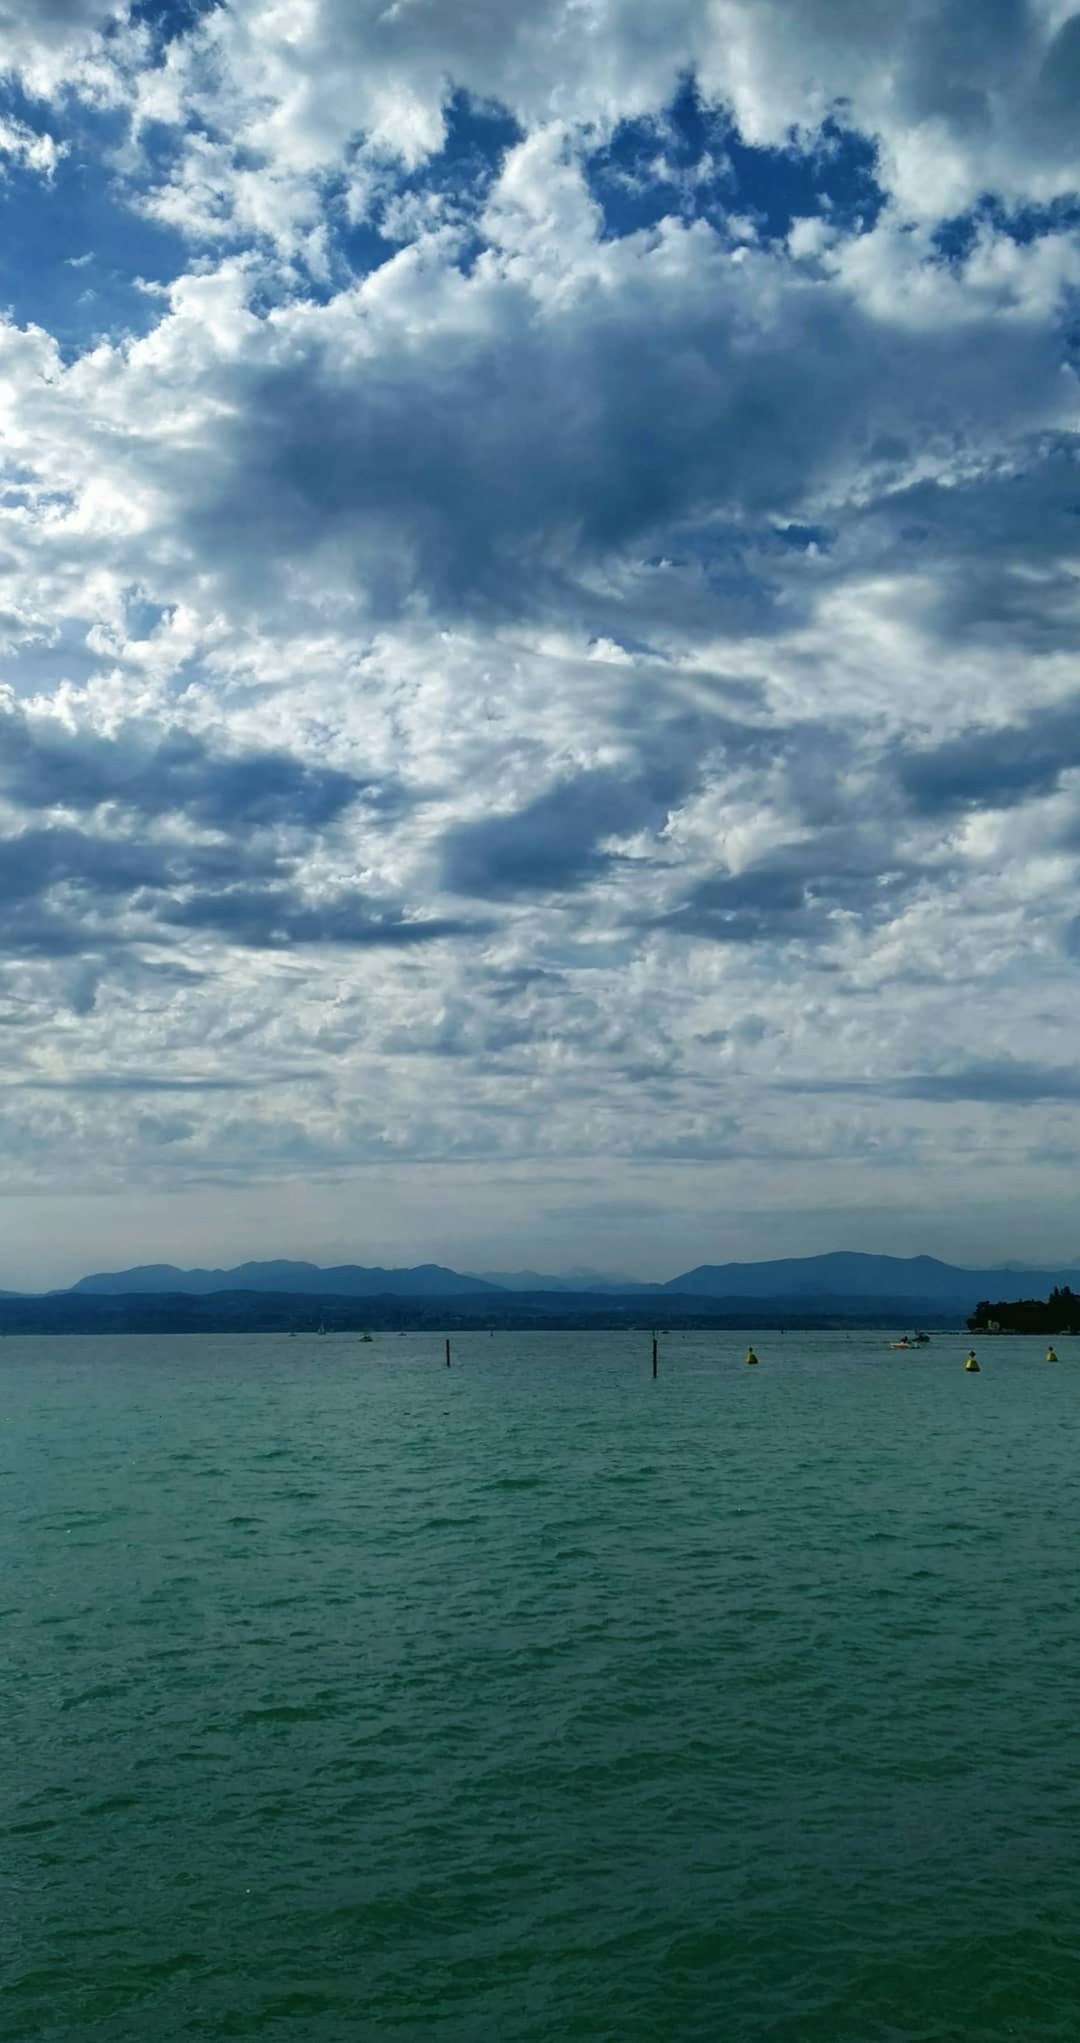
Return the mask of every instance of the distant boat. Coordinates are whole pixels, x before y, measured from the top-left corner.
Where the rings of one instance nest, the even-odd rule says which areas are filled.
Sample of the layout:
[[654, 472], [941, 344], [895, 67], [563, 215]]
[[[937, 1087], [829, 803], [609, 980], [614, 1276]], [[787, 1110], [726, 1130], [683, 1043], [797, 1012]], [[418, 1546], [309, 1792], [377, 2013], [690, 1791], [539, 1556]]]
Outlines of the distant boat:
[[930, 1336], [920, 1331], [911, 1336], [905, 1335], [900, 1339], [889, 1344], [891, 1350], [908, 1350], [930, 1344]]
[[371, 1343], [374, 1337], [368, 1332], [364, 1332], [359, 1336], [361, 1343]]

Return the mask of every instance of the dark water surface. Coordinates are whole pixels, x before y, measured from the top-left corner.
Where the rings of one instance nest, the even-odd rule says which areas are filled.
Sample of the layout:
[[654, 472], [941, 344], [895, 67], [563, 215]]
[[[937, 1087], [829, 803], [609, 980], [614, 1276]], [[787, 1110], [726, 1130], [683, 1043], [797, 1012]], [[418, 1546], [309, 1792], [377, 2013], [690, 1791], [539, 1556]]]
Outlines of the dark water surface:
[[761, 1336], [755, 1372], [734, 1336], [672, 1335], [651, 1383], [646, 1335], [459, 1336], [451, 1373], [432, 1337], [0, 1341], [0, 1642], [3, 1648], [0, 1903], [3, 2037], [133, 2043], [259, 2038], [335, 2043], [383, 2036], [454, 2043], [721, 2038], [727, 2043], [938, 2043], [1080, 2038], [1080, 1343], [1061, 1343], [1057, 1368], [1032, 1341], [984, 1342], [982, 1376], [964, 1377], [959, 1338], [895, 1357], [876, 1336]]

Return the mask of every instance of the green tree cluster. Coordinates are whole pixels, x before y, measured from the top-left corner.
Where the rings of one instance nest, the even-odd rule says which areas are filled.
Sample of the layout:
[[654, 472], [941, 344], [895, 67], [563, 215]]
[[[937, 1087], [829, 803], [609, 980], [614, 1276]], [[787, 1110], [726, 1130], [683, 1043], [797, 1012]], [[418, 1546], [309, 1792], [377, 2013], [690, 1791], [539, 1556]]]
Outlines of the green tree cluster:
[[1048, 1300], [981, 1301], [966, 1322], [972, 1332], [1003, 1332], [1048, 1335], [1080, 1333], [1080, 1296], [1067, 1285], [1052, 1289]]

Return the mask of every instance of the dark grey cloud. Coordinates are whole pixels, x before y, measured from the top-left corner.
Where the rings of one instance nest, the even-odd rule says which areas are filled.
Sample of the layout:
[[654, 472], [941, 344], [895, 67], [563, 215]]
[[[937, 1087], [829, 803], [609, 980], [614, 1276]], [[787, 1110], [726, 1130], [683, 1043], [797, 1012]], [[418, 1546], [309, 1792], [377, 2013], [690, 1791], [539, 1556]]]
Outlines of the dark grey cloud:
[[14, 708], [0, 722], [0, 789], [21, 806], [34, 809], [65, 808], [83, 812], [112, 803], [148, 818], [181, 813], [202, 829], [216, 830], [286, 828], [316, 833], [337, 819], [363, 792], [378, 802], [399, 798], [398, 792], [329, 767], [312, 765], [281, 751], [221, 753], [196, 734], [177, 730], [162, 733], [129, 726], [115, 737], [67, 729], [55, 719], [30, 719]]
[[672, 804], [685, 789], [686, 776], [672, 767], [661, 767], [642, 777], [606, 770], [589, 771], [557, 784], [520, 810], [456, 825], [443, 836], [443, 882], [451, 892], [486, 898], [555, 892], [581, 887], [601, 873], [611, 860], [599, 847], [605, 838], [663, 826]]
[[948, 1105], [967, 1102], [994, 1105], [1024, 1105], [1080, 1101], [1080, 1070], [1006, 1058], [998, 1060], [975, 1060], [947, 1071], [921, 1073], [878, 1080], [815, 1080], [779, 1082], [777, 1090], [822, 1095], [843, 1094]]
[[978, 1061], [952, 1072], [917, 1075], [897, 1081], [893, 1089], [896, 1098], [946, 1103], [961, 1101], [1025, 1105], [1051, 1101], [1064, 1102], [1080, 1100], [1080, 1072], [1072, 1069], [1004, 1060], [1000, 1062]]
[[1031, 10], [1027, 0], [981, 0], [976, 10], [965, 0], [947, 0], [944, 4], [921, 13], [917, 33], [907, 37], [900, 65], [900, 89], [924, 118], [940, 118], [962, 135], [977, 136], [991, 132], [998, 106], [1014, 86], [1019, 66], [1030, 62], [1032, 35]]
[[92, 929], [77, 915], [62, 912], [36, 901], [17, 901], [13, 903], [0, 903], [0, 957], [58, 960], [115, 950], [119, 941], [115, 934]]
[[1080, 695], [1061, 705], [1034, 711], [1019, 721], [992, 729], [975, 727], [935, 747], [901, 749], [895, 756], [900, 785], [921, 814], [938, 815], [965, 808], [1007, 808], [1056, 790], [1064, 773], [1080, 766], [1080, 699]]
[[283, 869], [283, 862], [270, 847], [171, 843], [142, 836], [101, 835], [67, 826], [31, 828], [0, 840], [0, 904], [38, 898], [56, 888], [70, 885], [94, 896], [138, 896], [143, 892], [234, 880], [239, 866], [265, 873]]
[[720, 871], [700, 879], [681, 904], [662, 918], [658, 925], [677, 935], [735, 944], [823, 940], [838, 913], [848, 915], [867, 925], [893, 917], [925, 876], [922, 867], [900, 858], [887, 838], [853, 828], [825, 826], [817, 834], [781, 846], [755, 864], [737, 873]]
[[260, 1091], [268, 1084], [294, 1082], [307, 1074], [298, 1072], [268, 1074], [247, 1079], [239, 1078], [185, 1077], [138, 1072], [123, 1074], [104, 1072], [81, 1074], [63, 1079], [50, 1079], [34, 1075], [3, 1081], [0, 1089], [54, 1093], [75, 1093], [95, 1095], [160, 1094], [186, 1093], [203, 1094]]
[[[537, 897], [582, 889], [624, 860], [603, 848], [605, 839], [662, 829], [673, 811], [712, 773], [757, 772], [779, 764], [788, 812], [817, 832], [783, 847], [748, 872], [707, 876], [668, 921], [686, 933], [736, 942], [814, 933], [831, 907], [864, 906], [872, 895], [879, 913], [916, 875], [899, 871], [892, 845], [833, 819], [853, 804], [844, 776], [850, 750], [846, 736], [825, 726], [741, 725], [724, 716], [690, 715], [655, 722], [650, 764], [584, 772], [557, 783], [520, 809], [451, 826], [442, 839], [442, 880], [449, 891], [486, 899]], [[491, 998], [506, 998], [522, 986], [547, 981], [557, 993], [564, 989], [562, 976], [531, 969], [492, 987]], [[639, 705], [622, 716], [623, 729], [648, 757], [647, 710]]]
[[[1025, 402], [1040, 415], [1060, 368], [1060, 344], [1045, 329], [1009, 330], [991, 317], [954, 332], [910, 333], [864, 316], [844, 295], [824, 287], [785, 291], [781, 306], [733, 296], [727, 252], [701, 242], [698, 279], [641, 259], [610, 291], [583, 294], [558, 322], [538, 317], [535, 304], [507, 278], [491, 289], [475, 331], [450, 343], [438, 329], [357, 367], [343, 360], [336, 327], [326, 338], [313, 320], [286, 364], [235, 367], [223, 387], [229, 416], [215, 420], [214, 441], [171, 463], [167, 480], [190, 543], [209, 572], [225, 576], [239, 600], [272, 600], [283, 560], [360, 584], [376, 614], [394, 614], [419, 596], [438, 610], [541, 614], [571, 600], [600, 628], [597, 594], [582, 595], [587, 565], [663, 534], [698, 514], [749, 521], [793, 519], [876, 438], [890, 434], [916, 446], [952, 417], [960, 439]], [[714, 608], [728, 576], [738, 604], [748, 583], [738, 564], [719, 558], [708, 569]]]
[[682, 905], [665, 918], [664, 925], [674, 933], [728, 943], [750, 943], [806, 937], [817, 933], [821, 918], [810, 903], [806, 877], [793, 870], [764, 866], [737, 874], [717, 874], [700, 881]]
[[276, 872], [281, 864], [272, 851], [248, 846], [242, 852], [225, 845], [176, 845], [139, 836], [98, 835], [68, 826], [29, 828], [0, 840], [0, 953], [22, 956], [62, 957], [114, 948], [123, 941], [117, 917], [126, 908], [140, 913], [168, 889], [223, 884], [234, 879], [241, 856], [254, 871]]
[[478, 932], [487, 924], [448, 917], [409, 918], [399, 904], [351, 891], [318, 901], [306, 896], [298, 878], [298, 861], [279, 855], [272, 842], [258, 836], [230, 843], [178, 844], [140, 834], [125, 838], [59, 826], [25, 830], [0, 842], [0, 954], [57, 958], [119, 950], [150, 938], [173, 942], [181, 929], [215, 934], [247, 949], [280, 949], [315, 944], [402, 948]]
[[[912, 603], [943, 649], [955, 643], [1003, 644], [1038, 654], [1072, 647], [1075, 637], [1075, 578], [1071, 566], [1078, 538], [1080, 435], [1061, 432], [1025, 433], [1003, 392], [998, 407], [986, 407], [986, 433], [991, 447], [1006, 420], [1013, 429], [1011, 457], [980, 461], [971, 475], [922, 480], [915, 485], [872, 493], [865, 509], [851, 520], [827, 570], [843, 578], [855, 564], [913, 580]], [[1040, 325], [1062, 359], [1069, 351], [1069, 337], [1049, 317]], [[980, 376], [978, 338], [972, 336], [972, 374]], [[889, 463], [885, 463], [879, 479], [885, 484]]]
[[444, 917], [408, 918], [399, 907], [353, 891], [313, 903], [291, 888], [229, 886], [162, 903], [157, 910], [162, 921], [175, 927], [215, 933], [242, 946], [258, 949], [287, 949], [299, 945], [324, 944], [368, 948], [402, 948], [479, 933], [489, 925], [472, 920]]
[[[405, 947], [463, 933], [476, 925], [446, 918], [410, 919], [399, 905], [346, 892], [324, 902], [308, 899], [299, 878], [305, 854], [359, 800], [384, 823], [398, 816], [409, 800], [395, 780], [370, 781], [277, 751], [217, 751], [196, 734], [128, 725], [112, 738], [28, 716], [15, 704], [0, 717], [0, 788], [22, 812], [65, 811], [87, 817], [106, 812], [109, 827], [39, 822], [0, 838], [0, 950], [14, 956], [65, 957], [122, 952], [125, 943], [176, 942], [181, 929], [207, 931], [243, 947], [275, 949], [315, 943]], [[179, 839], [169, 826], [176, 820], [198, 835]]]

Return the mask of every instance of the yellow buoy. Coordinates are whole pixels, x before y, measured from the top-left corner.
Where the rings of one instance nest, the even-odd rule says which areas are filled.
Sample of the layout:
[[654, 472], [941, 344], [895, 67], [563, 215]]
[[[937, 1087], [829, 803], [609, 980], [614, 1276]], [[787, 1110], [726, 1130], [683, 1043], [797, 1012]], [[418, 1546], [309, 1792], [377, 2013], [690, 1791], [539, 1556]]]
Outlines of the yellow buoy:
[[758, 1365], [759, 1359], [751, 1346], [747, 1351], [745, 1358], [746, 1365]]
[[1049, 1346], [1046, 1353], [1045, 1360], [1048, 1362], [1057, 1362], [1058, 1358], [1052, 1346]]
[[965, 1371], [972, 1373], [980, 1373], [980, 1366], [973, 1351], [969, 1351], [964, 1364]]

